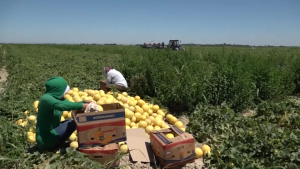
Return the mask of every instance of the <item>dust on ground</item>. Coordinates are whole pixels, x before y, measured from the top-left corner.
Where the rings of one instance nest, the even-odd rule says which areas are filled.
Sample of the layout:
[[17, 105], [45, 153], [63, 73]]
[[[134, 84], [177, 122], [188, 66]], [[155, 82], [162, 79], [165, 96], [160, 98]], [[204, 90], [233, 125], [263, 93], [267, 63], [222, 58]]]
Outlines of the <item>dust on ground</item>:
[[[137, 163], [132, 162], [129, 156], [129, 154], [125, 155], [127, 156], [122, 157], [121, 161], [120, 159], [120, 165], [118, 166], [126, 166], [125, 169], [151, 169], [162, 168], [164, 168], [158, 165], [160, 164], [154, 164], [156, 163], [151, 164], [149, 163], [135, 162]], [[195, 159], [195, 162], [191, 163], [188, 163], [182, 166], [176, 167], [171, 168], [174, 169], [202, 169], [206, 167], [204, 167], [203, 158], [198, 158], [200, 159]], [[187, 116], [183, 115], [179, 117], [178, 116], [178, 120], [183, 122], [184, 126], [186, 127], [186, 126], [189, 122], [189, 120]], [[201, 147], [202, 145], [201, 143], [197, 143], [196, 141], [195, 146], [197, 147]]]
[[[154, 164], [138, 162], [134, 163], [130, 160], [129, 155], [125, 155], [120, 161], [120, 165], [118, 166], [125, 166], [124, 169], [151, 169], [162, 168], [164, 168], [158, 165], [160, 164]], [[179, 167], [175, 167], [171, 169], [202, 169], [202, 164], [198, 162], [200, 161], [196, 159], [194, 163], [189, 163], [185, 165]]]
[[[8, 72], [7, 74], [6, 68], [4, 65], [0, 70], [0, 93], [4, 91], [4, 86], [7, 80]], [[6, 51], [4, 49], [3, 54], [3, 60], [5, 60], [5, 55]], [[1, 48], [1, 44], [0, 46]]]

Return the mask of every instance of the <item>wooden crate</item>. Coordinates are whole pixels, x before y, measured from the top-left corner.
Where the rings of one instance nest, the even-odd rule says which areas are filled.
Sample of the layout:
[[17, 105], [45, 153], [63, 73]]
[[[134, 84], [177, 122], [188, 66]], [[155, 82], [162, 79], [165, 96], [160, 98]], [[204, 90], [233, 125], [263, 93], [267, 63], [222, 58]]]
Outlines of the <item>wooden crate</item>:
[[[111, 89], [111, 88], [106, 86], [106, 81], [104, 80], [100, 80], [100, 89], [104, 91], [106, 93], [110, 91]], [[116, 85], [115, 84], [116, 89], [120, 92], [126, 92], [127, 90], [126, 88], [125, 90], [122, 86]]]

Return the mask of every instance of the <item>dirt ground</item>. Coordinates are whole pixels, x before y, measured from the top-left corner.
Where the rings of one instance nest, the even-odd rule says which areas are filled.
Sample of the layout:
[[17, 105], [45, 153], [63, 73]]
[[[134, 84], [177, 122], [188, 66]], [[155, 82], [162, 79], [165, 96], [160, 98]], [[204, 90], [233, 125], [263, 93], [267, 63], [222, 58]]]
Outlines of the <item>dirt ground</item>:
[[[155, 164], [145, 163], [138, 162], [134, 163], [130, 160], [129, 154], [125, 156], [120, 160], [120, 166], [126, 166], [125, 169], [154, 169], [158, 168]], [[198, 158], [200, 159], [196, 159], [194, 163], [189, 163], [179, 167], [175, 167], [172, 169], [201, 169], [205, 168], [203, 162], [203, 158]], [[185, 116], [181, 116], [177, 119], [180, 121], [182, 121], [185, 126], [187, 125], [189, 121], [187, 117]], [[201, 147], [203, 145], [199, 143], [195, 143], [196, 148], [197, 147]], [[162, 166], [161, 168], [163, 168]], [[157, 165], [158, 167], [158, 164]]]
[[[7, 80], [8, 73], [7, 72], [5, 66], [3, 66], [0, 70], [0, 93], [4, 91], [4, 87], [3, 87]], [[5, 57], [5, 51], [3, 51], [3, 57]], [[0, 47], [1, 49], [1, 45]]]

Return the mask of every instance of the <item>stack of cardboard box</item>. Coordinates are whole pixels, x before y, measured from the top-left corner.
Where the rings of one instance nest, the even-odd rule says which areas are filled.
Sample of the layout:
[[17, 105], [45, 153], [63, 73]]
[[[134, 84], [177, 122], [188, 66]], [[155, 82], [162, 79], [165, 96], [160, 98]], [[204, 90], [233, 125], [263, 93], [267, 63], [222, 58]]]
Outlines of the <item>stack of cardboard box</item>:
[[89, 155], [90, 158], [104, 165], [111, 161], [115, 161], [114, 166], [118, 166], [120, 161], [116, 159], [118, 159], [117, 153], [119, 149], [118, 142], [126, 141], [127, 139], [126, 135], [125, 118], [125, 109], [118, 103], [108, 104], [102, 105], [103, 111], [88, 113], [84, 113], [83, 111], [73, 110], [72, 113], [73, 118], [77, 125], [78, 141], [78, 150], [84, 153]]

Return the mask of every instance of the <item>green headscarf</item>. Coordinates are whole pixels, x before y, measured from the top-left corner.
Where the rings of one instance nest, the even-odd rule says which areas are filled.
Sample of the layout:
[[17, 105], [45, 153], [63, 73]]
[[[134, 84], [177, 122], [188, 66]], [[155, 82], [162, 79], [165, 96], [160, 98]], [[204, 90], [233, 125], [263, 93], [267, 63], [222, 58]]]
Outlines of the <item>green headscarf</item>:
[[69, 89], [69, 87], [65, 79], [61, 77], [52, 77], [46, 82], [45, 87], [46, 85], [46, 90], [45, 94], [48, 94], [59, 100], [60, 100]]

